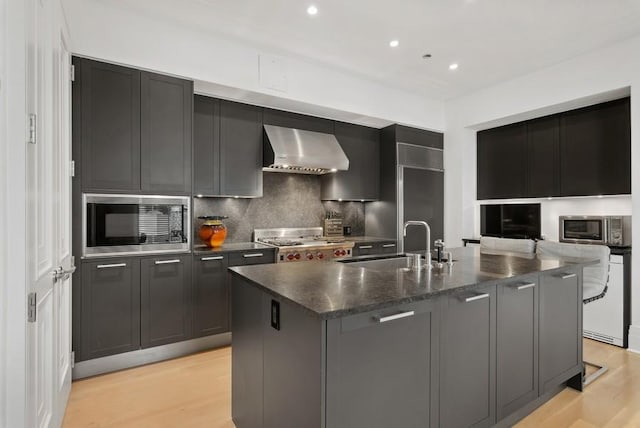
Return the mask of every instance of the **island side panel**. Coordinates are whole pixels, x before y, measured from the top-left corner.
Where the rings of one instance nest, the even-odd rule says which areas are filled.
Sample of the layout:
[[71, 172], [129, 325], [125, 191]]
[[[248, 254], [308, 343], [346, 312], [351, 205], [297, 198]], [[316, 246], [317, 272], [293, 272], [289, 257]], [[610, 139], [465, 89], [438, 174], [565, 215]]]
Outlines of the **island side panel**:
[[263, 312], [263, 293], [238, 276], [232, 275], [232, 392], [232, 417], [237, 428], [258, 428], [263, 426], [263, 322], [267, 316]]
[[[264, 342], [264, 411], [263, 428], [324, 428], [324, 384], [325, 368], [324, 343], [326, 322], [304, 310], [263, 292], [262, 312], [268, 314], [263, 326]], [[279, 308], [279, 320], [273, 309], [273, 301]], [[272, 326], [272, 321], [278, 326]]]
[[[438, 415], [438, 365], [439, 319], [435, 302], [429, 300], [328, 320], [327, 325], [327, 400], [326, 415], [327, 427], [352, 427], [383, 428], [395, 426], [400, 427], [437, 427]], [[407, 316], [394, 319], [398, 314]]]
[[554, 272], [540, 274], [540, 336], [539, 340], [540, 364], [540, 395], [565, 382], [582, 371], [582, 286], [583, 282], [582, 267], [571, 267]]

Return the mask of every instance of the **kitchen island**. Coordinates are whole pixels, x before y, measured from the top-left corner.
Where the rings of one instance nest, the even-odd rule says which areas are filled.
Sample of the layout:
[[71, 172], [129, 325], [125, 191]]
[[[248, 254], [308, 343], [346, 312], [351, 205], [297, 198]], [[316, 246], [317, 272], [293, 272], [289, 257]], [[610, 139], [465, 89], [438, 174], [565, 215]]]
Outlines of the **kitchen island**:
[[453, 250], [454, 266], [430, 271], [408, 269], [403, 258], [352, 260], [348, 263], [293, 263], [232, 268], [232, 414], [237, 427], [453, 427], [511, 425], [568, 385], [580, 390], [582, 385], [582, 267], [595, 261], [576, 259], [553, 259], [532, 255], [481, 253], [478, 247]]

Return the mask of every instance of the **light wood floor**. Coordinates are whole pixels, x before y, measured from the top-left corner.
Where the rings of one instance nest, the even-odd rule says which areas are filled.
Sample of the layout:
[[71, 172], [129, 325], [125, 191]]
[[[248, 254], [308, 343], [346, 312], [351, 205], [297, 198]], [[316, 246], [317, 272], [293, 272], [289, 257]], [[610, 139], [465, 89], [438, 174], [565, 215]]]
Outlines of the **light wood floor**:
[[[65, 428], [94, 427], [129, 427], [144, 428], [181, 427], [234, 428], [231, 418], [231, 349], [227, 347], [182, 358], [74, 382], [63, 426]], [[609, 365], [610, 371], [593, 383], [582, 394], [567, 388], [518, 424], [517, 428], [544, 427], [562, 427], [581, 428], [604, 427], [640, 427], [640, 355], [631, 353], [619, 348], [585, 339], [584, 351], [586, 359], [596, 362], [604, 362]]]

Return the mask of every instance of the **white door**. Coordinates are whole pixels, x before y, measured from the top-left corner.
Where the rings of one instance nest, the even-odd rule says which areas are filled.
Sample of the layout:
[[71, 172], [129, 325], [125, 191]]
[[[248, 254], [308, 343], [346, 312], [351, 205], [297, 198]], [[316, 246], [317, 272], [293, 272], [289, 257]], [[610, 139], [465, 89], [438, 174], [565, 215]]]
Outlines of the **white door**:
[[70, 252], [70, 234], [69, 117], [69, 86], [62, 81], [68, 78], [68, 58], [61, 38], [59, 22], [61, 12], [53, 0], [25, 0], [27, 4], [26, 46], [27, 52], [27, 83], [26, 100], [28, 132], [27, 137], [27, 271], [29, 298], [33, 300], [27, 331], [27, 427], [58, 427], [61, 423], [70, 387], [70, 280], [63, 270], [72, 270]]

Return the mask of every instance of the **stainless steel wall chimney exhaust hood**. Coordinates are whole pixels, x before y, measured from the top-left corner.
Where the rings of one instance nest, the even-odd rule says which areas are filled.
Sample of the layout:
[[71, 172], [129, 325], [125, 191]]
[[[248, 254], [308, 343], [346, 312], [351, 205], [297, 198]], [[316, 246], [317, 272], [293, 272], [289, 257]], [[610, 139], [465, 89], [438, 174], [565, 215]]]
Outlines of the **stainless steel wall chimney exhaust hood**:
[[319, 175], [340, 170], [349, 170], [349, 161], [334, 135], [316, 132], [269, 125], [264, 125], [267, 139], [264, 144], [264, 156], [263, 171], [282, 172]]

